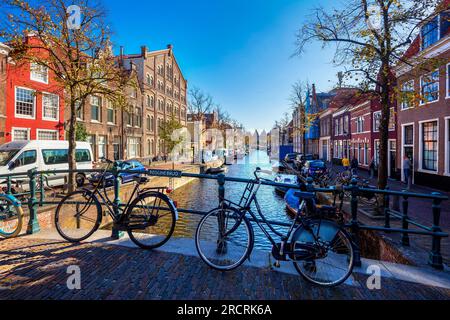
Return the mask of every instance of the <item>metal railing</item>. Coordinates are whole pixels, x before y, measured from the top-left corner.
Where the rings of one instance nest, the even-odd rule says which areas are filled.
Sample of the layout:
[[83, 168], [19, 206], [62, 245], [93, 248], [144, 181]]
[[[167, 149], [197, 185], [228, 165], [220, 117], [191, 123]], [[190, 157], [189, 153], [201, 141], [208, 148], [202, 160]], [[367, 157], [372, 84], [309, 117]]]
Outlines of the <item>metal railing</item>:
[[[345, 225], [350, 231], [357, 245], [355, 249], [355, 265], [361, 265], [361, 258], [359, 248], [361, 230], [367, 230], [401, 234], [401, 245], [410, 246], [409, 235], [413, 234], [432, 237], [432, 245], [428, 263], [434, 268], [443, 270], [443, 260], [441, 252], [441, 240], [449, 235], [440, 228], [441, 206], [443, 201], [447, 201], [448, 197], [438, 193], [426, 194], [366, 188], [359, 186], [355, 178], [351, 184], [343, 189], [351, 192], [350, 205], [350, 220]], [[25, 194], [29, 196], [27, 202], [30, 217], [27, 230], [29, 235], [40, 231], [37, 215], [39, 206], [58, 204], [58, 202], [46, 200], [43, 185], [43, 176], [50, 174], [68, 174], [69, 170], [43, 171], [29, 170], [26, 175], [29, 180], [29, 191]], [[384, 226], [369, 225], [361, 223], [358, 219], [358, 202], [361, 195], [367, 192], [384, 196], [383, 208], [384, 218]], [[216, 175], [188, 173], [179, 171], [150, 169], [145, 172], [148, 176], [166, 177], [171, 179], [184, 177], [191, 178], [213, 180], [217, 181], [218, 187], [218, 197], [219, 205], [225, 198], [225, 182], [248, 183], [256, 180], [242, 178], [228, 177], [222, 174]], [[427, 199], [431, 201], [431, 213], [432, 221], [430, 227], [413, 220], [409, 215], [409, 200], [413, 198]], [[132, 171], [123, 171], [115, 167], [111, 170], [107, 170], [114, 176], [114, 198], [113, 202], [117, 207], [121, 205], [119, 194], [120, 194], [119, 173], [137, 173]], [[316, 188], [313, 184], [312, 178], [307, 180], [307, 191], [319, 193], [337, 194], [343, 192], [334, 187], [324, 188]], [[300, 186], [294, 186], [265, 180], [260, 183], [267, 186], [296, 189], [300, 189]], [[398, 211], [390, 208], [391, 197], [400, 197], [402, 201], [402, 210]], [[22, 174], [0, 175], [0, 180], [6, 179], [8, 183], [7, 191], [11, 191], [10, 185], [14, 176], [25, 176]], [[183, 208], [178, 208], [179, 212], [191, 214], [204, 215], [208, 212]], [[86, 174], [105, 172], [99, 168], [90, 170], [73, 170], [73, 172]], [[401, 228], [391, 228], [391, 220], [392, 216], [401, 220]], [[289, 228], [290, 224], [274, 221], [269, 221], [272, 225]], [[113, 237], [120, 237], [119, 232], [113, 228]], [[40, 179], [40, 191], [36, 187], [37, 179]], [[410, 225], [416, 227], [411, 230]]]

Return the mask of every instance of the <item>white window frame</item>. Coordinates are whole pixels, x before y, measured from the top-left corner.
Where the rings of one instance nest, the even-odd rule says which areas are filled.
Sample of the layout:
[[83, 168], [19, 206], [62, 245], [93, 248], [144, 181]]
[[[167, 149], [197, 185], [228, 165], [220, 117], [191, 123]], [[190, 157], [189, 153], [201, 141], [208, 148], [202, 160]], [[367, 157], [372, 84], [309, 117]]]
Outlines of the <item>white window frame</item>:
[[27, 140], [29, 141], [31, 136], [30, 133], [31, 129], [30, 128], [18, 127], [12, 127], [11, 129], [12, 141], [17, 141], [14, 138], [14, 131], [16, 130], [20, 130], [27, 131]]
[[58, 141], [59, 139], [59, 132], [58, 130], [44, 129], [37, 129], [36, 135], [36, 139], [39, 140], [39, 134], [43, 132], [47, 132], [48, 133], [53, 132], [51, 133], [56, 133], [56, 140], [53, 141]]
[[[412, 179], [412, 183], [414, 183], [414, 170], [415, 168], [414, 163], [416, 159], [415, 154], [415, 124], [416, 123], [412, 122], [411, 123], [407, 123], [401, 124], [401, 151], [400, 149], [401, 155], [401, 180], [404, 181], [404, 171], [403, 164], [404, 154], [405, 156], [404, 150], [406, 146], [414, 148], [413, 149], [413, 163], [411, 163], [413, 170], [411, 170]], [[412, 139], [413, 139], [412, 144], [405, 145], [405, 136], [404, 131], [405, 133], [405, 127], [409, 127], [407, 126], [412, 126], [413, 130], [413, 135]]]
[[[60, 99], [59, 95], [53, 93], [43, 92], [42, 93], [42, 119], [46, 121], [58, 122], [60, 117], [59, 112], [60, 114]], [[49, 118], [44, 116], [45, 112], [44, 111], [44, 96], [47, 95], [56, 96], [57, 98], [57, 106], [56, 119], [54, 118]]]
[[[38, 64], [39, 63], [31, 62], [30, 63], [30, 80], [41, 83], [48, 84], [49, 82], [49, 72], [48, 67], [43, 66]], [[45, 68], [46, 70], [46, 77], [45, 75], [46, 81], [44, 81], [40, 79], [33, 76], [33, 66], [36, 66], [41, 68]]]
[[[420, 106], [421, 106], [438, 102], [440, 99], [440, 72], [439, 68], [437, 69], [432, 71], [420, 77]], [[425, 101], [424, 99], [423, 92], [422, 88], [423, 82], [422, 80], [424, 76], [430, 75], [436, 72], [437, 72], [438, 76], [437, 83], [437, 99], [433, 101]]]
[[449, 156], [450, 150], [449, 142], [450, 138], [449, 134], [450, 126], [450, 116], [446, 116], [448, 117], [444, 117], [445, 125], [445, 136], [444, 134], [445, 139], [445, 143], [444, 150], [445, 154], [444, 156], [445, 160], [444, 171], [444, 175], [450, 176], [450, 154]]
[[[411, 92], [415, 92], [415, 81], [414, 79], [410, 79], [410, 80], [403, 82], [401, 86], [401, 92], [403, 95], [403, 87], [407, 84], [408, 84], [412, 83], [412, 87], [413, 91]], [[403, 99], [400, 104], [401, 108], [399, 108], [403, 111], [404, 110], [408, 110], [414, 108], [414, 101], [412, 101], [412, 106], [406, 107], [405, 106], [404, 101], [403, 103]]]
[[[14, 103], [14, 112], [15, 118], [28, 119], [36, 119], [36, 94], [35, 96], [36, 91], [35, 90], [24, 87], [16, 86], [14, 89], [14, 94], [15, 98]], [[31, 116], [17, 114], [17, 89], [21, 89], [31, 91], [33, 94], [33, 115]]]
[[446, 99], [450, 99], [450, 71], [449, 73], [450, 67], [450, 63], [447, 63], [446, 68], [446, 90], [447, 88], [446, 95]]
[[[432, 174], [437, 175], [439, 175], [439, 122], [439, 118], [433, 118], [435, 119], [430, 119], [419, 121], [419, 152], [418, 156], [419, 160], [418, 171], [420, 172]], [[436, 121], [437, 123], [437, 150], [436, 165], [437, 163], [436, 171], [429, 170], [425, 169], [422, 168], [422, 163], [423, 141], [423, 124], [426, 123], [430, 122], [434, 122]]]
[[382, 110], [373, 112], [373, 132], [379, 132], [379, 125], [378, 127], [377, 129], [376, 122], [376, 115], [380, 114], [380, 120], [381, 118], [381, 114], [382, 112], [380, 111]]
[[[91, 122], [94, 123], [102, 123], [102, 109], [103, 99], [99, 96], [94, 96], [96, 95], [92, 96], [91, 97], [89, 102]], [[93, 104], [92, 102], [92, 98], [94, 98], [94, 97], [99, 99], [99, 104], [95, 106], [97, 106], [99, 108], [98, 113], [99, 119], [92, 119], [92, 108]]]

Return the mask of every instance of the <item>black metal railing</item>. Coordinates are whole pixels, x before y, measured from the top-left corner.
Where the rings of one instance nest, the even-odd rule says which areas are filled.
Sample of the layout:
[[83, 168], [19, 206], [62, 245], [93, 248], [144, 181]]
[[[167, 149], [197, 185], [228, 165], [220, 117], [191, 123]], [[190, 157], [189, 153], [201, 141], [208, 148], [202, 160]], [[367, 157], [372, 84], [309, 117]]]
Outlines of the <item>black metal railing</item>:
[[[441, 240], [449, 235], [440, 228], [442, 202], [447, 201], [448, 197], [438, 193], [425, 194], [402, 191], [381, 190], [370, 188], [359, 187], [355, 178], [350, 185], [342, 188], [351, 192], [350, 205], [350, 220], [345, 225], [351, 232], [357, 245], [355, 249], [355, 265], [361, 265], [361, 260], [359, 248], [360, 230], [368, 230], [401, 234], [401, 245], [410, 246], [409, 235], [431, 236], [432, 246], [429, 256], [429, 264], [436, 269], [443, 269], [443, 260], [441, 250]], [[28, 195], [27, 203], [30, 216], [27, 233], [32, 234], [40, 231], [37, 215], [39, 206], [50, 205], [56, 205], [58, 201], [48, 201], [45, 196], [44, 183], [45, 175], [54, 174], [68, 174], [69, 170], [41, 171], [31, 170], [26, 173], [29, 185], [29, 191], [20, 195]], [[358, 219], [358, 203], [360, 195], [368, 192], [384, 197], [383, 211], [384, 215], [384, 226], [362, 224]], [[191, 173], [169, 170], [152, 170], [145, 172], [150, 176], [166, 177], [172, 179], [184, 177], [189, 178], [216, 180], [218, 185], [218, 199], [220, 204], [225, 198], [225, 188], [226, 182], [249, 183], [255, 180], [242, 178], [228, 177], [222, 174], [216, 175]], [[430, 227], [411, 219], [408, 213], [409, 207], [409, 200], [414, 198], [427, 199], [431, 201]], [[120, 173], [136, 173], [132, 171], [122, 171], [115, 167], [109, 171], [114, 177], [114, 203], [120, 207], [120, 185], [118, 177]], [[312, 179], [308, 179], [306, 188], [309, 192], [337, 194], [343, 191], [335, 187], [323, 188], [318, 188], [313, 185]], [[263, 180], [260, 184], [275, 187], [300, 189], [300, 186], [295, 186]], [[11, 192], [11, 183], [15, 177], [19, 176], [23, 177], [23, 174], [0, 175], [0, 181], [6, 178], [7, 184], [6, 192]], [[400, 197], [402, 201], [402, 207], [401, 211], [389, 208], [392, 197]], [[179, 212], [191, 214], [206, 215], [204, 211], [182, 208], [178, 208]], [[85, 174], [102, 172], [105, 170], [93, 169], [91, 170], [73, 170], [73, 173], [81, 173]], [[401, 228], [390, 227], [392, 216], [401, 220]], [[268, 221], [274, 225], [288, 228], [291, 224], [274, 221]], [[41, 183], [38, 191], [36, 187], [38, 178]], [[113, 229], [113, 237], [118, 237], [117, 231]], [[411, 230], [410, 225], [416, 227]]]

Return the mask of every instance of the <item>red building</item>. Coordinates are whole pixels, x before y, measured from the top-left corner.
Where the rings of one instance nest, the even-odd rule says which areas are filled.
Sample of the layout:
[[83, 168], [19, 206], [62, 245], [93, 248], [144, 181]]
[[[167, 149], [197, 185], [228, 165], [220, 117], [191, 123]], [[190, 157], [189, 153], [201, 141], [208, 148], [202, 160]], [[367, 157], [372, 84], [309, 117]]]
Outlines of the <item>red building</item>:
[[[379, 162], [379, 156], [380, 138], [379, 127], [381, 116], [381, 106], [378, 97], [373, 97], [367, 96], [359, 101], [361, 102], [348, 109], [351, 115], [351, 130], [352, 136], [350, 157], [355, 156], [358, 160], [360, 167], [364, 169], [369, 169], [370, 162], [374, 161], [376, 168]], [[397, 178], [398, 176], [396, 161], [397, 163], [396, 117], [395, 110], [393, 107], [390, 113], [388, 151], [388, 173], [391, 178]]]
[[[7, 66], [6, 85], [6, 106], [5, 139], [6, 142], [17, 140], [64, 140], [64, 91], [60, 84], [56, 81], [55, 76], [52, 71], [35, 63], [10, 61]], [[37, 41], [28, 37], [26, 41]]]

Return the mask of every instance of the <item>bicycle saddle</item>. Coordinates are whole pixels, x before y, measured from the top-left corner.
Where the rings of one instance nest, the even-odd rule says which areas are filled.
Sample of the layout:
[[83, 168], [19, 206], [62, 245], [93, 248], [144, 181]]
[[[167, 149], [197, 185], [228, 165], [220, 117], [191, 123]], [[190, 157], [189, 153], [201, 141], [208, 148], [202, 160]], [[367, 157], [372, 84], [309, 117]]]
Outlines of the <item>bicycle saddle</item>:
[[147, 177], [136, 176], [132, 178], [134, 179], [133, 180], [139, 184], [147, 184], [145, 183], [149, 182], [149, 178]]

